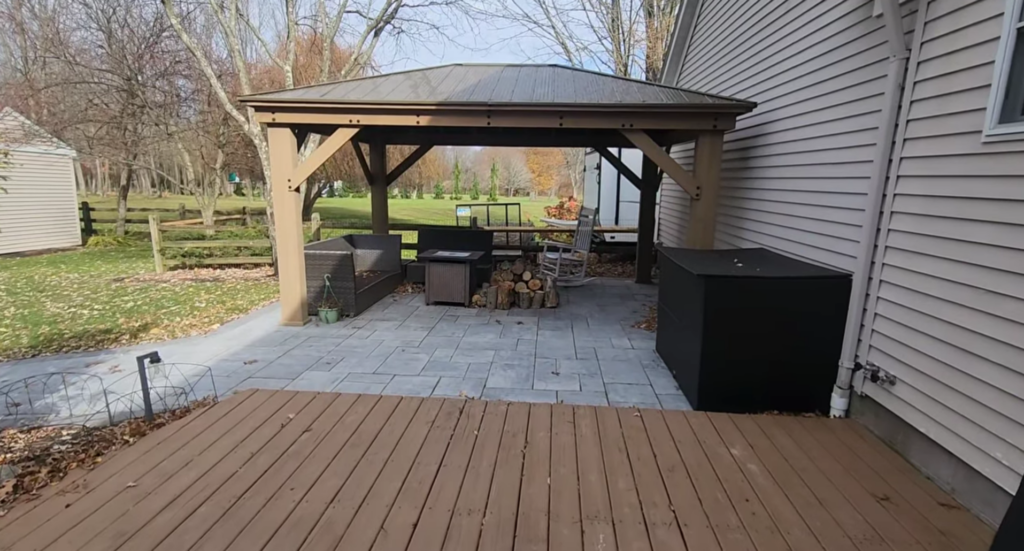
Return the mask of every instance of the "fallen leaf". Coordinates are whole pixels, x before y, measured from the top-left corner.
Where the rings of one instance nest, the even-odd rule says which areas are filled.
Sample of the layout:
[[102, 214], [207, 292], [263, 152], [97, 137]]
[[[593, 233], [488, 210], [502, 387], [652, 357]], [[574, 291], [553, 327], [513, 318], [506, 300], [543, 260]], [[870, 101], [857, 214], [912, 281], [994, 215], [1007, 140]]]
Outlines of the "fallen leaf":
[[130, 482], [126, 484], [127, 489], [128, 488], [132, 488], [137, 486], [137, 483], [133, 482]]

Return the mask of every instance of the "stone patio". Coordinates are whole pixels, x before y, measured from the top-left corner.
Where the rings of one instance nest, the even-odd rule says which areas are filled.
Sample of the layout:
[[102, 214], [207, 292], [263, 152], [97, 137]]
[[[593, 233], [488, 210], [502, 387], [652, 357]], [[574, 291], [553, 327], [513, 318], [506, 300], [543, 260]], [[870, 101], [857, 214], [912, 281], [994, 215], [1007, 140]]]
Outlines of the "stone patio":
[[[219, 395], [250, 388], [329, 391], [410, 396], [458, 396], [515, 401], [689, 409], [689, 404], [654, 349], [654, 334], [632, 327], [656, 300], [657, 288], [618, 279], [597, 279], [582, 287], [561, 289], [561, 303], [558, 309], [495, 311], [424, 304], [424, 294], [388, 297], [357, 317], [329, 325], [312, 323], [300, 328], [277, 326], [277, 306], [267, 307], [206, 336], [102, 352], [36, 359], [0, 365], [0, 384], [33, 374], [57, 371], [86, 371], [109, 379], [113, 370], [121, 376], [134, 369], [134, 354], [158, 349], [167, 363], [188, 362], [210, 366]], [[200, 381], [200, 391], [208, 390]]]

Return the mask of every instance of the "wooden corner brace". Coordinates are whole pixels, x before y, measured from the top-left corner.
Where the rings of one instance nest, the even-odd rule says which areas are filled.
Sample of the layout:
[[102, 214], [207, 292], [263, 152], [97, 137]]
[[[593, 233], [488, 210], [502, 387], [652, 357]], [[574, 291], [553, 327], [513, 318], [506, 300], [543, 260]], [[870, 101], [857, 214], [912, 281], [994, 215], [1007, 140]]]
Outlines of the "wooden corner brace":
[[294, 169], [292, 177], [289, 181], [289, 191], [298, 191], [301, 184], [354, 136], [361, 129], [357, 127], [338, 127], [334, 133], [321, 143], [318, 148], [314, 151]]
[[668, 176], [679, 185], [694, 199], [701, 199], [702, 184], [689, 172], [680, 165], [667, 153], [643, 130], [621, 129], [621, 133], [650, 159]]

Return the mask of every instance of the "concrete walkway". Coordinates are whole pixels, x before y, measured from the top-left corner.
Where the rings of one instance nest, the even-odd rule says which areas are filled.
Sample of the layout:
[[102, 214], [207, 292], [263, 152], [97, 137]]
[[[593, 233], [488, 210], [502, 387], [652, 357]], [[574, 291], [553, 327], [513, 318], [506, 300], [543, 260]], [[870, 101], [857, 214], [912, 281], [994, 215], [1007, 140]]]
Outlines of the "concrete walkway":
[[[691, 409], [655, 350], [654, 334], [631, 327], [656, 300], [656, 288], [617, 279], [598, 279], [581, 288], [561, 289], [561, 303], [558, 309], [497, 311], [424, 305], [424, 295], [390, 296], [356, 318], [329, 325], [312, 323], [300, 328], [278, 327], [279, 307], [274, 305], [255, 312], [204, 336], [91, 353], [61, 355], [0, 364], [0, 387], [28, 376], [67, 371], [90, 373], [108, 384], [136, 385], [134, 356], [157, 349], [167, 364], [179, 364], [167, 377], [187, 380], [200, 395], [216, 391], [222, 396], [236, 390], [251, 388], [309, 390], [421, 396], [460, 396], [517, 401]], [[212, 378], [201, 368], [181, 364], [199, 364], [212, 368]]]

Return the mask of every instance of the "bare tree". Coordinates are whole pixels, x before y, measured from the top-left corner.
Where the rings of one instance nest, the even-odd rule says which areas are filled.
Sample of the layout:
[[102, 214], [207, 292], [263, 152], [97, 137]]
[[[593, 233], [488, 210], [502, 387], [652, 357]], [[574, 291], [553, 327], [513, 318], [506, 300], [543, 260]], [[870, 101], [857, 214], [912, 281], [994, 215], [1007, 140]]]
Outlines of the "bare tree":
[[493, 162], [497, 164], [499, 171], [498, 181], [500, 189], [504, 191], [509, 198], [519, 193], [525, 192], [530, 189], [531, 179], [531, 174], [527, 164], [527, 159], [523, 150], [518, 148], [509, 148], [489, 147], [480, 151], [474, 159], [481, 172], [483, 167], [490, 167]]
[[154, 137], [154, 123], [174, 107], [184, 52], [173, 38], [166, 18], [155, 3], [130, 0], [43, 0], [36, 2], [21, 0], [0, 0], [0, 53], [4, 57], [3, 92], [6, 101], [13, 101], [31, 119], [83, 154], [112, 161], [117, 177], [118, 214], [117, 234], [124, 235], [128, 194], [133, 184], [148, 183], [146, 172], [138, 183], [136, 179]]
[[581, 198], [585, 169], [585, 158], [586, 150], [582, 148], [562, 148], [561, 152], [564, 160], [565, 170], [572, 189], [572, 197]]
[[[430, 33], [440, 29], [417, 14], [423, 10], [457, 6], [458, 0], [385, 0], [381, 3], [355, 0], [316, 0], [310, 13], [300, 13], [299, 0], [283, 0], [280, 5], [282, 20], [271, 32], [264, 28], [265, 24], [274, 25], [266, 16], [273, 8], [267, 3], [262, 3], [257, 11], [241, 0], [206, 0], [204, 4], [186, 0], [160, 0], [171, 24], [214, 91], [221, 105], [255, 147], [262, 168], [263, 194], [268, 203], [267, 210], [273, 240], [273, 207], [267, 138], [252, 109], [240, 107], [234, 100], [235, 95], [256, 93], [253, 76], [255, 68], [270, 66], [279, 72], [284, 88], [295, 88], [301, 25], [312, 29], [320, 52], [315, 77], [309, 83], [343, 80], [367, 70], [382, 40], [403, 34]], [[218, 46], [226, 52], [231, 65], [231, 74], [224, 74], [217, 70], [215, 61], [218, 50], [202, 40], [202, 30], [211, 28]], [[339, 67], [336, 63], [335, 48], [339, 41], [350, 44], [350, 55]], [[300, 154], [303, 158], [318, 145], [319, 139], [311, 135]], [[268, 36], [280, 37], [276, 48]]]
[[539, 40], [547, 49], [546, 53], [576, 67], [594, 67], [617, 75], [658, 81], [680, 0], [490, 0], [478, 8], [478, 14], [490, 21], [502, 21]]

